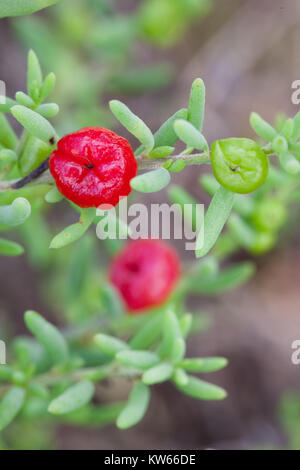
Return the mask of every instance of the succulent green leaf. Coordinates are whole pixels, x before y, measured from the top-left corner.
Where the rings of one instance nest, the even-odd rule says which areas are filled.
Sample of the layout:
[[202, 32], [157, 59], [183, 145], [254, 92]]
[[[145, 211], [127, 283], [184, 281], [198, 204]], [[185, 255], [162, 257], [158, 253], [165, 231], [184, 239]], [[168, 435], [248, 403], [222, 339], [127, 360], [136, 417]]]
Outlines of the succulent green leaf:
[[28, 54], [27, 80], [27, 90], [29, 95], [31, 95], [32, 88], [33, 84], [36, 84], [40, 89], [40, 87], [42, 83], [42, 73], [40, 64], [38, 58], [33, 50], [30, 50]]
[[25, 314], [25, 321], [26, 325], [31, 332], [38, 340], [44, 347], [46, 351], [51, 359], [53, 364], [62, 364], [66, 363], [69, 357], [68, 347], [64, 337], [56, 327], [47, 321], [40, 315], [33, 311], [26, 311]]
[[277, 133], [275, 129], [258, 114], [253, 112], [250, 116], [250, 123], [255, 132], [261, 137], [270, 142], [272, 142], [277, 135]]
[[158, 159], [164, 158], [173, 153], [174, 149], [174, 147], [170, 146], [161, 146], [153, 149], [149, 154], [149, 158]]
[[222, 293], [236, 288], [248, 281], [253, 275], [255, 271], [255, 265], [250, 262], [244, 262], [235, 265], [229, 268], [222, 270], [216, 277], [204, 279], [197, 279], [196, 281], [190, 280], [187, 286], [187, 289], [193, 292], [202, 293], [208, 295], [214, 295]]
[[117, 419], [117, 427], [121, 429], [126, 429], [133, 426], [142, 420], [147, 410], [149, 404], [150, 398], [150, 392], [149, 388], [145, 384], [141, 382], [137, 382], [134, 386], [130, 394], [129, 399], [127, 403]]
[[94, 208], [90, 208], [82, 210], [79, 222], [71, 225], [67, 227], [53, 238], [50, 244], [50, 248], [56, 249], [61, 248], [70, 244], [76, 241], [83, 236], [83, 235], [88, 229], [93, 222], [96, 216], [96, 212]]
[[189, 104], [188, 113], [188, 121], [197, 129], [201, 131], [203, 126], [205, 107], [205, 85], [202, 79], [198, 78], [193, 82], [191, 89]]
[[25, 141], [22, 149], [19, 156], [18, 165], [20, 171], [22, 176], [25, 176], [42, 163], [49, 155], [52, 149], [50, 145], [35, 137], [31, 135], [28, 135]]
[[150, 193], [157, 192], [161, 190], [166, 187], [169, 183], [171, 178], [169, 172], [164, 168], [160, 168], [137, 176], [130, 181], [131, 187], [137, 191], [144, 193]]
[[189, 377], [183, 369], [178, 367], [178, 368], [175, 369], [173, 376], [173, 380], [176, 385], [181, 386], [185, 386], [188, 384], [189, 378]]
[[173, 350], [172, 352], [171, 359], [175, 364], [184, 357], [186, 350], [186, 344], [184, 339], [182, 338], [177, 338], [174, 342]]
[[222, 388], [192, 376], [189, 376], [188, 382], [184, 385], [178, 385], [178, 382], [176, 385], [179, 390], [185, 394], [197, 399], [202, 400], [220, 400], [225, 399], [227, 395], [226, 391]]
[[110, 318], [114, 318], [122, 316], [124, 313], [124, 306], [118, 290], [110, 283], [105, 283], [101, 289], [102, 298], [104, 305], [106, 311]]
[[42, 344], [32, 337], [22, 336], [24, 337], [18, 337], [13, 341], [12, 346], [12, 350], [18, 361], [18, 363], [22, 368], [26, 368], [29, 364], [34, 365], [35, 371], [38, 373], [42, 373], [48, 370], [51, 366], [51, 361], [49, 356]]
[[2, 365], [1, 363], [0, 372], [0, 381], [11, 381], [14, 373], [14, 369], [11, 367], [7, 365]]
[[204, 174], [203, 176], [202, 174], [199, 180], [199, 181], [202, 187], [209, 195], [213, 196], [216, 192], [219, 189], [220, 185], [217, 181], [213, 175], [208, 174]]
[[174, 124], [174, 129], [178, 137], [185, 143], [190, 147], [205, 151], [208, 151], [208, 145], [206, 140], [199, 130], [195, 128], [193, 124], [184, 120], [176, 120]]
[[[160, 147], [169, 146], [173, 146], [177, 142], [178, 138], [174, 130], [174, 122], [178, 119], [187, 119], [187, 109], [181, 109], [175, 113], [166, 121], [162, 125], [154, 134], [155, 144], [155, 148]], [[134, 154], [139, 155], [145, 150], [144, 146], [140, 146]]]
[[186, 338], [191, 330], [192, 328], [193, 322], [193, 318], [192, 314], [188, 313], [186, 313], [180, 318], [179, 322], [183, 338]]
[[90, 381], [85, 380], [78, 383], [74, 385], [69, 388], [62, 394], [55, 399], [51, 401], [48, 410], [51, 414], [60, 415], [66, 414], [81, 408], [85, 405], [90, 402], [95, 392], [95, 388], [94, 384]]
[[[252, 215], [254, 211], [255, 207], [255, 203], [253, 199], [247, 195], [237, 194], [234, 202], [233, 209], [243, 216], [248, 217]], [[204, 190], [210, 195], [213, 196], [216, 192], [220, 186], [220, 185], [212, 175], [206, 174], [201, 177], [199, 181]]]
[[31, 207], [30, 203], [26, 199], [22, 197], [18, 197], [10, 205], [4, 206], [0, 206], [0, 223], [11, 226], [16, 226], [24, 223], [29, 217], [31, 213]]
[[208, 373], [220, 370], [227, 366], [228, 362], [227, 358], [219, 357], [209, 357], [205, 358], [197, 358], [185, 359], [178, 364], [178, 366], [185, 370], [189, 372], [200, 373]]
[[281, 135], [279, 135], [275, 137], [272, 143], [272, 147], [275, 153], [279, 154], [286, 153], [288, 150], [288, 143], [285, 137]]
[[111, 336], [104, 334], [97, 334], [94, 339], [95, 344], [101, 349], [101, 351], [108, 355], [113, 357], [118, 353], [125, 350], [129, 349], [129, 347], [126, 342], [112, 336]]
[[281, 135], [285, 137], [288, 141], [289, 140], [293, 138], [294, 126], [294, 120], [292, 119], [287, 119], [284, 123], [284, 124], [281, 130]]
[[50, 248], [54, 249], [58, 249], [66, 246], [76, 241], [80, 238], [81, 238], [88, 228], [89, 227], [84, 227], [83, 224], [77, 223], [71, 225], [67, 227], [53, 238], [50, 244]]
[[142, 377], [143, 382], [147, 385], [151, 385], [164, 382], [168, 380], [172, 377], [174, 368], [172, 364], [167, 362], [163, 362], [149, 369], [145, 372], [144, 373]]
[[18, 158], [17, 154], [13, 150], [7, 149], [2, 149], [4, 150], [0, 150], [0, 173], [4, 174], [10, 172], [16, 162]]
[[56, 77], [54, 73], [52, 72], [46, 76], [46, 77], [42, 85], [41, 84], [40, 95], [40, 101], [42, 102], [50, 95], [53, 90], [55, 86], [56, 81]]
[[24, 93], [20, 91], [18, 91], [15, 96], [17, 102], [21, 105], [28, 107], [30, 107], [34, 106], [34, 102], [31, 97]]
[[0, 403], [0, 432], [9, 425], [18, 414], [22, 408], [24, 404], [26, 393], [24, 389], [16, 386], [13, 386], [5, 393]]
[[30, 14], [54, 4], [58, 3], [61, 0], [8, 0], [10, 1], [4, 0], [0, 0], [0, 18], [8, 17], [25, 15]]
[[161, 319], [160, 315], [155, 315], [149, 320], [147, 322], [144, 326], [140, 328], [130, 341], [129, 343], [131, 348], [137, 350], [142, 349], [146, 349], [152, 345], [156, 341], [157, 341], [161, 333], [162, 328]]
[[159, 355], [163, 358], [168, 358], [172, 360], [176, 355], [178, 351], [178, 347], [177, 342], [178, 340], [182, 340], [182, 334], [181, 329], [178, 318], [172, 309], [168, 309], [165, 313], [163, 319], [163, 340], [158, 350]]
[[10, 256], [18, 256], [24, 253], [24, 248], [19, 244], [15, 242], [0, 238], [0, 253], [1, 255]]
[[202, 261], [195, 265], [191, 273], [190, 274], [191, 277], [200, 279], [200, 280], [204, 278], [211, 278], [216, 276], [219, 270], [219, 265], [217, 260], [215, 256], [210, 255], [210, 256], [205, 257]]
[[186, 164], [183, 160], [176, 160], [178, 161], [174, 161], [168, 168], [168, 171], [176, 173], [181, 171], [185, 168]]
[[213, 197], [204, 219], [204, 243], [202, 247], [198, 247], [199, 242], [203, 240], [199, 236], [196, 243], [196, 257], [203, 257], [210, 251], [216, 242], [231, 212], [233, 206], [235, 194], [223, 187], [220, 187]]
[[291, 175], [295, 175], [299, 173], [300, 171], [300, 162], [289, 152], [284, 152], [279, 155], [279, 161], [280, 165], [285, 172]]
[[18, 139], [16, 135], [8, 121], [5, 116], [1, 113], [0, 114], [0, 144], [9, 149], [14, 150], [15, 150], [18, 144]]
[[154, 137], [151, 131], [141, 119], [137, 116], [123, 103], [117, 100], [111, 100], [110, 103], [110, 108], [112, 112], [115, 116], [127, 130], [131, 133], [144, 145], [146, 152], [150, 152], [154, 146]]
[[[4, 101], [4, 103], [2, 102], [0, 104], [0, 112], [3, 113], [10, 113], [11, 108], [19, 103], [16, 102], [16, 101], [8, 97], [1, 95], [0, 94], [1, 100], [1, 101]], [[4, 97], [4, 100], [3, 99]]]
[[64, 197], [58, 190], [57, 188], [52, 188], [45, 196], [45, 201], [49, 203], [56, 203], [61, 201]]
[[124, 402], [117, 402], [115, 403], [111, 403], [100, 406], [94, 406], [91, 404], [87, 404], [87, 405], [64, 416], [64, 420], [72, 424], [84, 426], [95, 428], [106, 426], [115, 422], [122, 409], [124, 408]]
[[54, 103], [45, 103], [40, 105], [36, 108], [36, 112], [40, 114], [42, 116], [46, 118], [52, 118], [56, 116], [59, 112], [59, 108], [58, 104]]
[[46, 399], [49, 397], [49, 393], [50, 393], [48, 389], [45, 385], [37, 383], [33, 383], [33, 382], [29, 384], [28, 385], [28, 389], [30, 393], [36, 397], [43, 398], [41, 399]]
[[21, 105], [18, 105], [11, 108], [11, 112], [17, 120], [29, 133], [47, 143], [53, 146], [57, 142], [58, 138], [56, 132], [50, 123], [46, 119], [36, 112]]
[[300, 136], [300, 111], [298, 111], [294, 117], [293, 120], [294, 127], [293, 128], [293, 132], [291, 137], [293, 141], [296, 141]]

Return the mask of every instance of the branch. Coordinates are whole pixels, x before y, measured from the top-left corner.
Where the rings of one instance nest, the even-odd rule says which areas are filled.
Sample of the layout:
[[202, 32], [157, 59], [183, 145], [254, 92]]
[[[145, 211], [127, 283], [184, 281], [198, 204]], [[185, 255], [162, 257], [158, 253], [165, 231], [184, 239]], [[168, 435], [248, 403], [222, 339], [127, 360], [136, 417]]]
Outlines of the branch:
[[146, 158], [148, 157], [143, 154], [136, 158], [138, 163], [139, 170], [148, 169], [156, 169], [162, 167], [166, 162], [171, 160], [173, 162], [180, 161], [184, 161], [186, 165], [190, 165], [209, 164], [210, 162], [210, 157], [205, 153], [198, 154], [181, 154], [174, 156], [167, 157], [163, 159], [152, 159]]
[[[0, 182], [0, 193], [5, 191], [19, 189], [27, 185], [54, 185], [54, 180], [48, 170], [49, 164], [49, 158], [48, 158], [30, 173], [23, 178], [7, 181]], [[161, 167], [168, 161], [176, 162], [177, 161], [184, 161], [186, 165], [193, 165], [206, 164], [210, 163], [210, 157], [205, 153], [198, 154], [181, 154], [162, 159], [149, 159], [148, 156], [143, 154], [137, 157], [137, 161], [139, 170], [149, 169], [156, 169]]]

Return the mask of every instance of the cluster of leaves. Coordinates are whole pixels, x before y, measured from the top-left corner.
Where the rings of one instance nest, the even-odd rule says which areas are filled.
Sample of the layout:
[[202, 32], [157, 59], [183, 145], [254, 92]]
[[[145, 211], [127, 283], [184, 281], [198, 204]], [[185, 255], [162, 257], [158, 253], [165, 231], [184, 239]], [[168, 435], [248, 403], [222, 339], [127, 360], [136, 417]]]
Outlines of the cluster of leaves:
[[226, 393], [223, 389], [188, 374], [214, 372], [226, 366], [227, 362], [225, 358], [185, 358], [185, 340], [190, 330], [192, 322], [192, 315], [176, 315], [170, 305], [163, 314], [157, 312], [144, 318], [143, 324], [127, 342], [112, 336], [101, 333], [88, 337], [84, 331], [81, 339], [87, 343], [92, 342], [99, 351], [97, 367], [89, 367], [85, 365], [86, 360], [80, 354], [79, 341], [66, 340], [66, 336], [35, 312], [29, 311], [25, 313], [25, 323], [36, 339], [18, 337], [13, 344], [14, 358], [9, 366], [0, 366], [0, 390], [3, 394], [0, 406], [0, 428], [1, 432], [20, 412], [25, 418], [36, 418], [42, 416], [48, 410], [49, 414], [57, 415], [73, 423], [88, 424], [93, 414], [93, 424], [97, 415], [99, 425], [107, 422], [108, 406], [98, 408], [90, 404], [95, 392], [95, 383], [116, 377], [130, 377], [134, 384], [127, 403], [110, 406], [112, 420], [116, 419], [118, 428], [124, 429], [134, 425], [142, 419], [147, 410], [150, 398], [150, 390], [149, 386], [169, 380], [183, 393], [201, 400], [219, 400], [225, 397]]
[[[63, 415], [69, 422], [103, 424], [116, 419], [120, 429], [135, 425], [145, 414], [149, 400], [149, 385], [170, 380], [184, 393], [199, 399], [222, 399], [226, 395], [224, 391], [187, 373], [213, 372], [227, 365], [225, 358], [185, 358], [185, 340], [189, 332], [197, 328], [190, 315], [186, 314], [185, 299], [189, 292], [216, 294], [233, 288], [246, 281], [255, 271], [251, 262], [242, 263], [220, 270], [220, 260], [242, 246], [252, 253], [263, 253], [270, 249], [285, 219], [288, 203], [295, 199], [295, 191], [300, 130], [299, 114], [293, 119], [283, 119], [273, 128], [256, 115], [252, 115], [251, 122], [258, 135], [267, 139], [268, 143], [256, 143], [247, 139], [230, 139], [214, 143], [210, 149], [202, 130], [205, 106], [205, 87], [202, 79], [196, 79], [192, 86], [188, 108], [175, 112], [155, 133], [121, 101], [110, 101], [110, 109], [119, 122], [139, 140], [140, 144], [135, 153], [140, 170], [148, 170], [130, 181], [135, 192], [149, 193], [161, 190], [169, 184], [172, 172], [180, 172], [188, 165], [211, 164], [215, 176], [203, 176], [200, 183], [213, 197], [205, 215], [205, 231], [204, 246], [196, 246], [196, 256], [203, 259], [187, 270], [172, 299], [157, 312], [147, 313], [135, 321], [127, 319], [115, 292], [107, 282], [101, 290], [105, 316], [88, 318], [92, 322], [85, 325], [80, 317], [73, 331], [61, 332], [35, 312], [26, 312], [25, 319], [27, 326], [36, 338], [18, 338], [14, 341], [11, 365], [0, 368], [0, 391], [3, 395], [0, 407], [0, 430], [7, 426], [19, 412], [24, 417], [42, 417], [47, 413]], [[1, 231], [22, 224], [26, 219], [40, 214], [42, 201], [57, 203], [62, 199], [48, 171], [33, 179], [32, 174], [55, 147], [58, 137], [54, 128], [48, 120], [59, 111], [56, 103], [43, 103], [54, 87], [55, 77], [52, 73], [43, 78], [38, 59], [31, 50], [28, 60], [27, 94], [20, 92], [0, 106], [0, 138], [1, 150], [0, 215]], [[99, 408], [91, 404], [96, 383], [118, 376], [131, 377], [135, 383], [127, 403], [108, 405]], [[67, 227], [52, 239], [50, 248], [62, 248], [79, 239], [99, 218], [94, 209], [81, 209], [71, 204], [80, 214], [79, 222]], [[171, 201], [182, 207], [187, 203], [197, 204], [192, 196], [179, 187], [171, 186], [168, 191]], [[73, 293], [83, 281], [86, 271], [82, 266], [85, 251], [77, 250], [76, 261], [81, 265], [72, 278]], [[3, 239], [0, 244], [1, 254], [16, 255], [23, 251], [19, 244]], [[21, 138], [17, 137], [4, 114], [9, 113], [25, 128]], [[280, 167], [267, 163], [273, 153], [279, 158]], [[175, 145], [179, 139], [185, 148], [180, 154], [175, 154]], [[195, 213], [185, 214], [193, 226]], [[259, 188], [256, 192], [249, 195], [240, 194]], [[249, 155], [253, 159], [249, 168]], [[221, 233], [227, 221], [226, 230]]]
[[[45, 103], [44, 101], [53, 90], [55, 83], [55, 76], [52, 72], [43, 79], [38, 59], [34, 53], [30, 51], [28, 57], [27, 94], [21, 91], [17, 92], [14, 99], [6, 98], [4, 104], [0, 104], [0, 178], [9, 181], [8, 187], [2, 182], [0, 217], [1, 231], [23, 224], [29, 217], [31, 213], [30, 200], [37, 205], [39, 197], [45, 196], [45, 187], [41, 186], [36, 190], [14, 191], [5, 191], [12, 186], [14, 180], [25, 176], [37, 167], [52, 151], [57, 140], [57, 135], [54, 129], [47, 119], [56, 115], [60, 109], [56, 103]], [[28, 131], [24, 131], [19, 139], [4, 114], [10, 113], [21, 122], [30, 122]], [[20, 245], [7, 240], [1, 239], [1, 253], [11, 256], [20, 254], [24, 251]], [[26, 199], [27, 193], [30, 197]], [[46, 191], [50, 189], [46, 186]]]
[[63, 112], [56, 121], [60, 131], [65, 133], [77, 127], [92, 125], [97, 122], [107, 127], [112, 127], [112, 120], [105, 106], [100, 103], [108, 93], [116, 93], [137, 94], [154, 90], [167, 85], [174, 75], [171, 66], [165, 61], [153, 64], [137, 65], [135, 59], [140, 42], [156, 45], [160, 47], [173, 45], [179, 41], [191, 22], [196, 17], [201, 18], [208, 9], [211, 0], [161, 0], [154, 2], [150, 0], [140, 1], [137, 9], [128, 14], [120, 14], [113, 1], [101, 0], [65, 0], [47, 11], [47, 16], [32, 16], [21, 18], [11, 23], [24, 46], [34, 48], [46, 70], [54, 70], [59, 82], [54, 98], [60, 103]]

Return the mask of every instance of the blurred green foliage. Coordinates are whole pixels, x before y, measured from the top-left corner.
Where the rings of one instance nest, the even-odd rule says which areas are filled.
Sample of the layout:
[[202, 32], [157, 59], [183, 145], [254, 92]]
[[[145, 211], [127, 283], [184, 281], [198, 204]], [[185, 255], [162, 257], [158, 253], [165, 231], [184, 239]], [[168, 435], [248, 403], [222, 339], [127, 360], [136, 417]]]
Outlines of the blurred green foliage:
[[159, 47], [170, 47], [179, 42], [195, 19], [204, 17], [209, 10], [212, 0], [144, 0], [138, 3], [137, 9], [126, 14], [119, 12], [118, 2], [103, 0], [64, 0], [54, 7], [47, 10], [45, 15], [34, 15], [14, 20], [13, 25], [17, 35], [24, 46], [35, 50], [40, 58], [45, 70], [55, 72], [58, 84], [54, 98], [61, 106], [62, 112], [56, 122], [59, 132], [64, 133], [85, 126], [96, 124], [112, 128], [113, 122], [103, 103], [108, 93], [139, 94], [156, 90], [166, 86], [173, 77], [173, 67], [168, 61], [141, 64], [139, 49], [142, 42], [144, 48], [153, 44]]

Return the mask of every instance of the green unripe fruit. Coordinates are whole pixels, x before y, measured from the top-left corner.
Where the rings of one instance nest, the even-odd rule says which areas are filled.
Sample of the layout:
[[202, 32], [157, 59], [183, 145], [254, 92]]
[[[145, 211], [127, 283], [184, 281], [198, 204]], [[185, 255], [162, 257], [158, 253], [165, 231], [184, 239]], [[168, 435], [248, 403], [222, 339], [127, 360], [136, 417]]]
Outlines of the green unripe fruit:
[[250, 251], [254, 254], [256, 255], [260, 255], [266, 253], [272, 249], [276, 242], [276, 236], [273, 232], [263, 231], [262, 232], [258, 232]]
[[257, 229], [265, 231], [276, 231], [280, 229], [284, 223], [287, 216], [287, 212], [286, 208], [282, 202], [275, 199], [268, 199], [261, 202], [258, 206], [253, 217], [253, 221]]
[[215, 141], [212, 145], [211, 154], [212, 167], [216, 178], [220, 184], [231, 191], [238, 193], [249, 193], [254, 191], [264, 183], [267, 177], [269, 165], [267, 156], [253, 140], [244, 138], [230, 138], [228, 139]]

